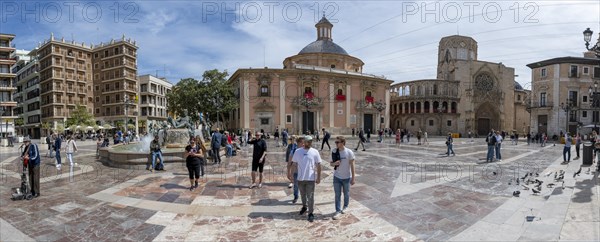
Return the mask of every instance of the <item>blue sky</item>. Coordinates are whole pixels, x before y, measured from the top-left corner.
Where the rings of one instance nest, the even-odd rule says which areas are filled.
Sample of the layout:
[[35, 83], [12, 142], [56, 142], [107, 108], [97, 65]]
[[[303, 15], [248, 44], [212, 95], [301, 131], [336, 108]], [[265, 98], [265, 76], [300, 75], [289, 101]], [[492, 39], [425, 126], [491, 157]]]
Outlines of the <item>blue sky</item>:
[[175, 82], [184, 77], [200, 78], [204, 70], [216, 68], [233, 73], [237, 68], [262, 67], [281, 68], [284, 58], [297, 54], [303, 47], [316, 39], [314, 25], [324, 12], [334, 24], [333, 39], [352, 55], [365, 61], [365, 72], [385, 76], [395, 81], [435, 78], [438, 44], [441, 37], [458, 34], [474, 37], [479, 43], [479, 60], [503, 63], [516, 69], [517, 80], [527, 88], [530, 81], [530, 70], [524, 65], [540, 60], [562, 56], [581, 56], [584, 49], [582, 32], [587, 26], [594, 30], [594, 44], [600, 30], [600, 1], [408, 1], [342, 1], [334, 2], [318, 1], [276, 1], [268, 2], [246, 1], [28, 1], [0, 1], [0, 32], [17, 34], [15, 42], [18, 49], [31, 49], [54, 33], [56, 38], [95, 44], [121, 38], [122, 33], [138, 42], [138, 74], [157, 74]]

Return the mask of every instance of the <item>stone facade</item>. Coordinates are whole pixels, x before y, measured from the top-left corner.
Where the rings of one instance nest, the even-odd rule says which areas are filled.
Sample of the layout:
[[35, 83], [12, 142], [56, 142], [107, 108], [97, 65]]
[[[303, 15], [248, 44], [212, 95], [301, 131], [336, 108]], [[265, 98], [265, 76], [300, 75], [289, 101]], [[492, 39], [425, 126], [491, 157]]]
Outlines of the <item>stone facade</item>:
[[[532, 106], [531, 118], [532, 132], [537, 133], [546, 133], [551, 136], [555, 134], [557, 135], [567, 130], [573, 134], [576, 132], [589, 133], [594, 126], [600, 124], [599, 112], [597, 108], [592, 108], [592, 96], [595, 84], [600, 80], [600, 59], [596, 58], [593, 53], [584, 53], [584, 57], [560, 57], [536, 62], [526, 65], [532, 69], [532, 97], [531, 108]], [[568, 103], [570, 104], [569, 109], [568, 115], [566, 109]]]
[[283, 69], [239, 69], [230, 77], [229, 82], [235, 89], [236, 95], [239, 99], [239, 108], [229, 114], [230, 120], [228, 127], [235, 129], [246, 129], [261, 130], [271, 133], [278, 129], [286, 128], [292, 133], [304, 133], [308, 130], [318, 130], [324, 128], [335, 134], [350, 134], [352, 128], [361, 128], [373, 130], [389, 126], [389, 104], [390, 96], [389, 87], [392, 81], [379, 76], [361, 73], [364, 63], [359, 59], [349, 55], [339, 46], [332, 41], [331, 34], [332, 24], [324, 17], [315, 26], [317, 30], [317, 40], [309, 44], [296, 55], [286, 58], [283, 63]]
[[516, 130], [525, 134], [529, 128], [527, 108], [524, 101], [528, 95], [528, 91], [523, 89], [519, 84], [514, 81], [514, 69], [501, 64], [477, 60], [477, 42], [470, 37], [454, 35], [442, 38], [439, 45], [437, 72], [437, 79], [408, 81], [395, 84], [391, 87], [392, 98], [391, 129], [406, 128], [414, 134], [420, 129], [434, 135], [439, 135], [449, 133], [461, 133], [464, 137], [469, 131], [475, 134], [484, 135], [491, 129], [510, 131]]

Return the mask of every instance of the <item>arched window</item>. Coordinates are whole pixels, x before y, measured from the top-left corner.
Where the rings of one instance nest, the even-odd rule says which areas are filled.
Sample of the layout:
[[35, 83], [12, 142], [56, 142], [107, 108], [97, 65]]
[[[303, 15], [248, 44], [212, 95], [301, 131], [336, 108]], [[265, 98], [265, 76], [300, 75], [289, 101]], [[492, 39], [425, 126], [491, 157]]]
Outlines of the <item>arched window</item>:
[[305, 98], [312, 99], [314, 96], [314, 94], [312, 90], [312, 87], [308, 86], [305, 86], [304, 95]]
[[448, 104], [445, 100], [442, 104], [442, 107], [441, 108], [445, 111], [443, 111], [444, 113], [448, 113]]
[[421, 113], [422, 109], [421, 111], [421, 102], [417, 102], [416, 105], [416, 113]]
[[429, 101], [425, 101], [424, 104], [424, 112], [426, 113], [430, 113], [430, 105]]
[[433, 86], [433, 95], [438, 95], [438, 86], [439, 85], [435, 84]]
[[438, 101], [434, 101], [433, 104], [433, 112], [440, 112], [438, 111], [440, 107], [439, 108], [439, 103]]
[[452, 102], [451, 105], [451, 113], [456, 113], [457, 111], [457, 104], [456, 102]]
[[415, 113], [415, 104], [416, 103], [412, 102], [410, 104], [410, 113]]

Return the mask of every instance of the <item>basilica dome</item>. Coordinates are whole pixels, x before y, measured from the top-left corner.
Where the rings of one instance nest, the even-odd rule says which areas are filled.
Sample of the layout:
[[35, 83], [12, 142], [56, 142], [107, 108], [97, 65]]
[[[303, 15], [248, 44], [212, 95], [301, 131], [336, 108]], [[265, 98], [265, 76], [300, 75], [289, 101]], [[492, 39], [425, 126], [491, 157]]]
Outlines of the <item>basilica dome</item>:
[[314, 53], [328, 53], [337, 54], [348, 55], [348, 53], [340, 46], [335, 43], [331, 40], [325, 39], [321, 39], [313, 42], [309, 44], [300, 51], [299, 54]]

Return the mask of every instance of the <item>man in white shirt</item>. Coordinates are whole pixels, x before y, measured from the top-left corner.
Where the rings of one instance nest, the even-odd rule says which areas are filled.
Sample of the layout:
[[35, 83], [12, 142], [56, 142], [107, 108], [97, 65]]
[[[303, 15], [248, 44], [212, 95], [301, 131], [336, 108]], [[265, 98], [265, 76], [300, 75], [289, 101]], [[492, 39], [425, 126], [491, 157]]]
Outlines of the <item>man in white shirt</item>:
[[[347, 149], [345, 146], [346, 141], [344, 136], [338, 136], [335, 142], [336, 148], [332, 152], [332, 162], [330, 163], [334, 168], [334, 172], [333, 183], [335, 195], [335, 205], [336, 211], [333, 217], [334, 220], [340, 219], [340, 214], [343, 214], [349, 204], [349, 195], [350, 185], [355, 185], [355, 156], [351, 149]], [[344, 203], [343, 210], [341, 207], [341, 195], [343, 189]]]
[[291, 170], [297, 170], [297, 179], [302, 203], [302, 207], [299, 214], [302, 215], [308, 210], [308, 221], [313, 223], [314, 219], [313, 210], [314, 212], [314, 192], [316, 184], [320, 184], [321, 174], [321, 158], [319, 152], [315, 149], [311, 147], [313, 138], [309, 135], [305, 136], [303, 147], [296, 150], [292, 159], [292, 163], [293, 169], [289, 169], [288, 174], [288, 178], [292, 177]]

